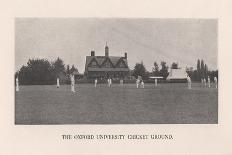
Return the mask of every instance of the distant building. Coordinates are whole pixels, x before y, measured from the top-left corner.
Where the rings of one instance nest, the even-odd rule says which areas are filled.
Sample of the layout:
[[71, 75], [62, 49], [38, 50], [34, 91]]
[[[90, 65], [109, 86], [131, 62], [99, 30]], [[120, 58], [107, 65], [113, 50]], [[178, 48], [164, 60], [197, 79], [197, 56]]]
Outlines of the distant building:
[[95, 51], [91, 51], [91, 55], [90, 56], [86, 56], [85, 73], [84, 73], [87, 78], [90, 79], [99, 78], [103, 79], [110, 78], [119, 79], [123, 79], [128, 76], [130, 71], [128, 66], [127, 57], [127, 53], [125, 53], [124, 57], [112, 56], [109, 55], [109, 48], [106, 42], [105, 51], [105, 56], [95, 56]]
[[186, 70], [179, 68], [177, 69], [171, 69], [167, 78], [168, 81], [173, 82], [186, 82], [187, 80], [187, 74]]

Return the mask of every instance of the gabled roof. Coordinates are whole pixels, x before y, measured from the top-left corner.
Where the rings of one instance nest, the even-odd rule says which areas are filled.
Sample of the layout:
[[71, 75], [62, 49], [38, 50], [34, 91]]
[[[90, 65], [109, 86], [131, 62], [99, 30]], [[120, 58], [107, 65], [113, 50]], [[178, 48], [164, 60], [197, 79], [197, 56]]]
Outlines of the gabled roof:
[[116, 66], [118, 63], [118, 62], [123, 60], [127, 67], [127, 59], [123, 57], [111, 56], [107, 57], [103, 56], [86, 56], [86, 61], [85, 68], [88, 68], [89, 65], [94, 58], [100, 66], [109, 58], [109, 59], [112, 63], [115, 68]]
[[88, 65], [92, 63], [93, 61], [96, 62], [99, 67], [102, 65], [100, 64], [99, 63], [95, 57], [92, 58], [92, 60], [91, 58], [88, 64]]
[[105, 63], [106, 64], [108, 61], [110, 63], [112, 67], [115, 67], [115, 65], [114, 65], [109, 57], [106, 57], [102, 64], [101, 63], [100, 67], [103, 67]]
[[126, 66], [128, 66], [127, 61], [125, 57], [121, 57], [117, 62], [115, 65], [116, 66], [118, 66], [120, 63], [121, 62]]
[[113, 64], [115, 67], [118, 61], [119, 61], [121, 57], [117, 57], [111, 56], [109, 58]]
[[101, 65], [102, 65], [103, 61], [104, 63], [105, 57], [103, 56], [95, 56], [97, 61], [98, 61], [98, 64]]
[[88, 71], [129, 71], [129, 68], [96, 68], [90, 67], [89, 66]]

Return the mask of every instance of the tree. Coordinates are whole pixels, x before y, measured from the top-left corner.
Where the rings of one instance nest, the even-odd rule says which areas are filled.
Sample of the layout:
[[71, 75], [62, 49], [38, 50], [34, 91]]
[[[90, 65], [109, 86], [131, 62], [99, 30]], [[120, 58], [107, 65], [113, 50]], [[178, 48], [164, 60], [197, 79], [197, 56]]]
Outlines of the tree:
[[16, 79], [19, 75], [19, 71], [15, 72], [15, 77]]
[[66, 74], [69, 75], [70, 73], [70, 69], [69, 65], [67, 65]]
[[199, 73], [201, 68], [200, 65], [200, 60], [198, 58], [197, 63], [197, 70]]
[[169, 73], [168, 72], [168, 65], [167, 67], [166, 62], [162, 61], [161, 62], [161, 66], [160, 75], [164, 77], [164, 79], [166, 79]]
[[205, 63], [204, 70], [205, 78], [207, 78], [208, 74], [208, 68], [206, 64]]
[[197, 80], [200, 81], [201, 75], [201, 66], [199, 58], [197, 61]]
[[77, 67], [76, 69], [74, 65], [73, 64], [70, 70], [70, 74], [71, 74], [75, 71], [79, 72], [78, 71]]
[[30, 85], [34, 85], [34, 84], [38, 85], [49, 84], [55, 84], [56, 82], [56, 78], [58, 78], [60, 79], [60, 83], [62, 83], [66, 82], [65, 70], [65, 66], [63, 60], [58, 57], [54, 62], [49, 62], [48, 60], [44, 59], [29, 59], [27, 63], [27, 65], [21, 67], [18, 73], [19, 80], [20, 84]]
[[217, 76], [217, 81], [218, 79], [218, 70], [214, 70], [216, 71], [208, 71], [208, 74], [211, 80], [213, 81], [215, 76], [216, 78]]
[[22, 84], [52, 84], [53, 80], [54, 82], [55, 80], [53, 72], [53, 69], [49, 61], [45, 59], [29, 59], [27, 63], [27, 66], [22, 66], [18, 74], [19, 78], [19, 82]]
[[178, 63], [173, 62], [171, 68], [174, 69], [178, 69]]
[[205, 61], [201, 60], [200, 71], [200, 78], [204, 78], [205, 76], [205, 72], [204, 69], [205, 71], [204, 67], [205, 69], [204, 62]]
[[142, 76], [144, 79], [146, 70], [144, 64], [143, 66], [143, 62], [139, 63], [136, 63], [133, 71], [133, 77], [134, 75], [137, 79], [139, 77], [137, 76]]
[[152, 68], [153, 74], [153, 75], [158, 76], [159, 76], [159, 68], [158, 63], [154, 62], [154, 67]]
[[202, 78], [206, 78], [207, 79], [208, 75], [212, 81], [213, 79], [214, 81], [214, 77], [217, 77], [218, 79], [218, 73], [217, 69], [216, 71], [210, 71], [209, 72], [208, 67], [204, 62], [204, 60], [198, 60], [197, 63], [197, 69], [195, 70], [188, 70], [187, 72], [189, 76], [190, 76], [193, 81], [199, 81], [201, 77]]
[[64, 75], [65, 75], [65, 65], [63, 61], [63, 60], [58, 57], [56, 61], [53, 63], [54, 71], [55, 76], [60, 78], [61, 77]]

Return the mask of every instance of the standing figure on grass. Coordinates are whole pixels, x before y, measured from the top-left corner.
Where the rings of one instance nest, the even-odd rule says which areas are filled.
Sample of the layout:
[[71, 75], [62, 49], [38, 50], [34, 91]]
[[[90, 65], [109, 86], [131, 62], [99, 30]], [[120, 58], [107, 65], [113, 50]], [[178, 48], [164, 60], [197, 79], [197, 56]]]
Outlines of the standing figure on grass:
[[157, 88], [157, 77], [155, 80], [155, 85]]
[[144, 83], [142, 79], [141, 84], [141, 88], [144, 88]]
[[97, 81], [98, 83], [97, 77], [94, 81], [95, 84], [94, 87], [98, 86], [97, 85]]
[[141, 88], [142, 81], [142, 77], [140, 76], [138, 76], [136, 83], [137, 88], [139, 88], [139, 85]]
[[187, 77], [188, 89], [191, 89], [191, 79], [188, 75]]
[[110, 88], [112, 84], [112, 79], [110, 78], [109, 80], [110, 84]]
[[59, 88], [60, 87], [59, 78], [57, 78], [57, 88]]
[[205, 87], [207, 85], [205, 77], [203, 80]]
[[214, 77], [215, 86], [217, 89], [218, 85], [217, 77]]
[[71, 91], [74, 92], [75, 92], [75, 82], [74, 75], [71, 75]]
[[16, 81], [16, 90], [18, 93], [19, 89], [19, 81], [17, 76]]
[[139, 81], [140, 83], [139, 79], [136, 79], [136, 88], [139, 88]]
[[210, 81], [210, 77], [208, 75], [208, 85], [209, 89], [211, 86]]
[[120, 85], [123, 86], [123, 79], [120, 79]]
[[108, 87], [110, 87], [110, 79], [108, 77], [107, 82]]

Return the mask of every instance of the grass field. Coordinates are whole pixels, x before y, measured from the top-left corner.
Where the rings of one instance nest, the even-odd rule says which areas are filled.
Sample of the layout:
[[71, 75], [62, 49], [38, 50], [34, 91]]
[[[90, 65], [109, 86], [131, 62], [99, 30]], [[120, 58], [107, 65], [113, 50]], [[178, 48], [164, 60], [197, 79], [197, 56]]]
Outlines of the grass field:
[[127, 84], [122, 87], [117, 84], [107, 88], [105, 84], [98, 85], [98, 87], [94, 88], [93, 84], [80, 84], [75, 86], [76, 92], [72, 93], [69, 85], [61, 85], [60, 89], [53, 85], [46, 85], [20, 86], [20, 91], [15, 93], [15, 124], [187, 124], [211, 124], [218, 123], [218, 91], [215, 87], [208, 88], [199, 83], [192, 83], [192, 90], [187, 90], [187, 83], [169, 83], [165, 84], [160, 84], [156, 87], [152, 84], [145, 84], [145, 88], [136, 89], [134, 84]]

